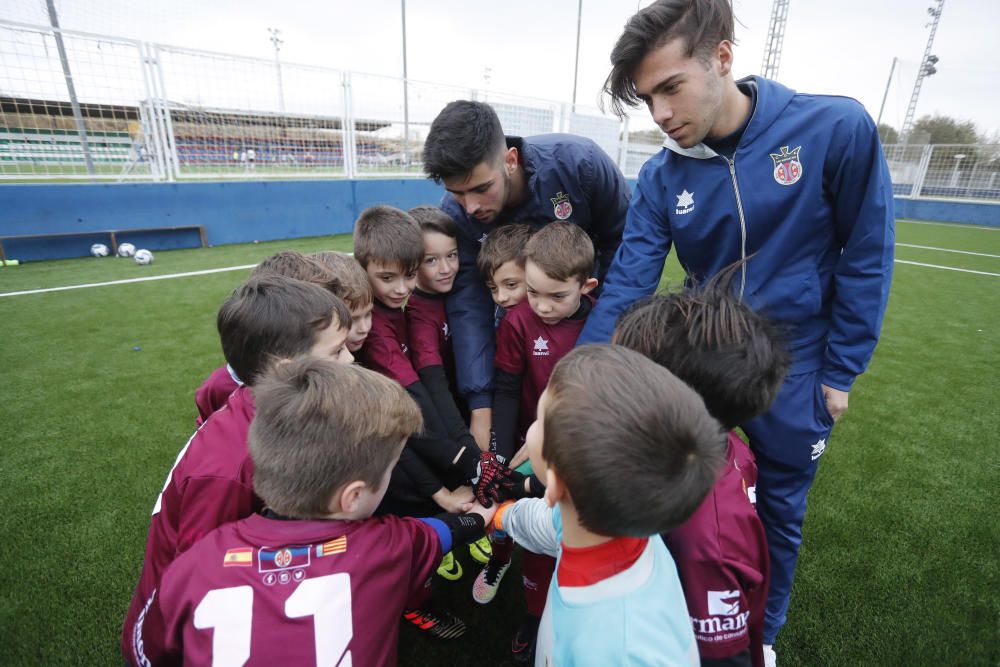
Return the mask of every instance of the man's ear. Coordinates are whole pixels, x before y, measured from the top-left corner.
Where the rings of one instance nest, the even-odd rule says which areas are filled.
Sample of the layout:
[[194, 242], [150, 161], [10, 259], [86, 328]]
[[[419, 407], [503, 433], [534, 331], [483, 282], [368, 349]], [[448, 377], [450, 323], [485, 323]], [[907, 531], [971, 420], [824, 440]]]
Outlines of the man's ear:
[[717, 46], [714, 54], [718, 62], [720, 76], [726, 76], [732, 72], [734, 56], [732, 43], [728, 40], [723, 40]]
[[586, 280], [583, 284], [581, 290], [581, 294], [587, 294], [597, 287], [599, 281], [595, 278], [591, 277]]
[[330, 514], [343, 514], [350, 515], [358, 511], [360, 503], [363, 493], [367, 486], [362, 480], [356, 480], [347, 484], [341, 489], [340, 493], [335, 495], [328, 509]]
[[508, 175], [512, 175], [516, 171], [519, 166], [519, 155], [517, 147], [508, 147], [504, 154], [504, 167]]
[[566, 489], [557, 473], [551, 467], [547, 467], [545, 476], [546, 478], [546, 488], [544, 498], [548, 506], [552, 507], [566, 496]]

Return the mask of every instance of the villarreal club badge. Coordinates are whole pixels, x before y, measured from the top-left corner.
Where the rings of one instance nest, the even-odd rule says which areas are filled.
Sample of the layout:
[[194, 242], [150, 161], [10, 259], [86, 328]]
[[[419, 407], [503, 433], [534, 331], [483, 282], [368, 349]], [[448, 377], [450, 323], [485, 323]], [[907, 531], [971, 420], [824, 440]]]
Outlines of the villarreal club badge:
[[554, 208], [554, 216], [559, 220], [568, 220], [572, 214], [572, 205], [568, 195], [560, 191], [557, 193], [556, 197], [550, 198]]
[[788, 146], [780, 147], [780, 153], [771, 153], [770, 156], [774, 163], [774, 168], [773, 175], [776, 182], [786, 186], [792, 185], [800, 180], [802, 173], [802, 165], [799, 158], [801, 145], [790, 152]]

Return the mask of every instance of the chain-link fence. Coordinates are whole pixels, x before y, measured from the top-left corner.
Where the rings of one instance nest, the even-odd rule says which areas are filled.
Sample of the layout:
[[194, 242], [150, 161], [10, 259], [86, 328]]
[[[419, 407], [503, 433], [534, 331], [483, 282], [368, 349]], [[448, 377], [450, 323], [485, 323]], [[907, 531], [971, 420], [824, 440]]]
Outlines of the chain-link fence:
[[[0, 180], [166, 180], [256, 178], [308, 178], [400, 176], [422, 177], [421, 152], [431, 122], [449, 100], [476, 99], [493, 105], [507, 134], [524, 136], [553, 132], [567, 132], [589, 137], [599, 144], [629, 177], [634, 177], [646, 160], [660, 149], [663, 135], [649, 123], [640, 129], [587, 106], [426, 82], [182, 48], [0, 20]], [[969, 199], [1000, 201], [1000, 145], [905, 145], [884, 146], [897, 196]]]

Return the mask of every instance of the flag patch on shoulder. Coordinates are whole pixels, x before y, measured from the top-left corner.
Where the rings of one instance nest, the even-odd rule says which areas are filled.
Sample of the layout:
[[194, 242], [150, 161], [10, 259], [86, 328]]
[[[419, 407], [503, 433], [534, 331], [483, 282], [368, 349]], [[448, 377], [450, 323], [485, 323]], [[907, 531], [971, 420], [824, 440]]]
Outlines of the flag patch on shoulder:
[[321, 557], [346, 552], [347, 548], [347, 537], [345, 535], [316, 546], [316, 556]]
[[224, 567], [235, 566], [251, 566], [253, 558], [253, 547], [243, 547], [226, 550], [223, 563]]

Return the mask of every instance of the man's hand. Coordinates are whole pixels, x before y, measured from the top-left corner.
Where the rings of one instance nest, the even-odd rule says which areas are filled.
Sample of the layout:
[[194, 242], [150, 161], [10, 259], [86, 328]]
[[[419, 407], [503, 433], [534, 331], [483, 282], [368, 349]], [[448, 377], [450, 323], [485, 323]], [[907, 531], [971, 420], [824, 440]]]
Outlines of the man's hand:
[[489, 507], [485, 507], [481, 504], [477, 502], [474, 502], [468, 512], [470, 514], [477, 514], [484, 518], [484, 527], [488, 530], [491, 524], [493, 517], [497, 510], [498, 504], [494, 503]]
[[475, 497], [472, 488], [468, 486], [457, 487], [454, 491], [449, 491], [447, 488], [443, 487], [433, 494], [432, 498], [438, 506], [447, 512], [454, 513], [464, 513], [472, 509], [474, 506]]
[[848, 408], [848, 403], [849, 393], [825, 385], [821, 385], [822, 390], [827, 408], [834, 420], [836, 422]]
[[521, 446], [521, 447], [510, 460], [509, 465], [512, 469], [518, 467], [529, 459], [529, 453], [527, 449], [527, 444]]
[[484, 452], [490, 451], [492, 420], [492, 408], [479, 408], [471, 411], [469, 429], [480, 450]]

